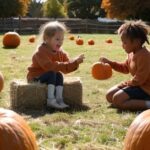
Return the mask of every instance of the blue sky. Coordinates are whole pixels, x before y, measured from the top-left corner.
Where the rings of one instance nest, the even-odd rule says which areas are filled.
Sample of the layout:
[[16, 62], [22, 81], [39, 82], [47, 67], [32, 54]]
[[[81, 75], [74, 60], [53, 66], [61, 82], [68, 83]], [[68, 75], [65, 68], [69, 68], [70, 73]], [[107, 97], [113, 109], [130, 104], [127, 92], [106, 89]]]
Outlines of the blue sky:
[[45, 2], [47, 0], [36, 0], [37, 2], [42, 1], [40, 2]]

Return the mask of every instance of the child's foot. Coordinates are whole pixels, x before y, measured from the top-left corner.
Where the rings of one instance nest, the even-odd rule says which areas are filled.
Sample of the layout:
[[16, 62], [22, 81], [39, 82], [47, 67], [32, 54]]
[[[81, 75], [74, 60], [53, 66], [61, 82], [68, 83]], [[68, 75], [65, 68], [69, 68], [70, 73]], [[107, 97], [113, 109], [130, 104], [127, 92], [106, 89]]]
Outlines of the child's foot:
[[65, 107], [63, 107], [59, 104], [57, 103], [56, 99], [47, 99], [47, 106], [50, 107], [58, 109], [63, 109]]
[[64, 108], [68, 108], [70, 106], [66, 104], [65, 104], [63, 100], [64, 99], [57, 99], [57, 103], [63, 107]]

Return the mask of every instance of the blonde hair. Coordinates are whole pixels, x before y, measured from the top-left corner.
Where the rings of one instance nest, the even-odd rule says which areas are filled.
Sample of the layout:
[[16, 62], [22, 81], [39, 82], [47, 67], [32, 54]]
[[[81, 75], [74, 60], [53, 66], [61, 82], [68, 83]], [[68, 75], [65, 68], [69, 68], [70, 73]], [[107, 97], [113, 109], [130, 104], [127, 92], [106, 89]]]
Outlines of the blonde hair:
[[49, 22], [43, 25], [40, 29], [40, 37], [42, 41], [43, 42], [45, 38], [45, 36], [49, 37], [53, 37], [54, 36], [56, 32], [67, 32], [67, 27], [65, 26], [66, 25], [57, 21], [52, 21], [54, 22]]
[[144, 23], [143, 21], [139, 20], [137, 21], [129, 21], [120, 26], [119, 30], [118, 28], [118, 33], [119, 35], [123, 35], [130, 39], [131, 40], [138, 39], [142, 40], [141, 41], [142, 46], [146, 41], [149, 44], [148, 36], [149, 32], [149, 26]]

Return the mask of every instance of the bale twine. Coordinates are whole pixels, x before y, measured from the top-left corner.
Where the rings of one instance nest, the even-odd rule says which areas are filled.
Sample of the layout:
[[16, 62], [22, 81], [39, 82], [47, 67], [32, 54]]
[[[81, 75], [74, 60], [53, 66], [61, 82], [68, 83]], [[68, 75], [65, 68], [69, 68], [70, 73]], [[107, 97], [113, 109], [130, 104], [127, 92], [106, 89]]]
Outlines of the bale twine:
[[[11, 108], [13, 109], [17, 109], [22, 110], [24, 109], [41, 110], [46, 107], [47, 91], [47, 85], [36, 82], [34, 83], [28, 83], [24, 80], [13, 80], [10, 84], [10, 100]], [[64, 100], [67, 104], [74, 105], [82, 105], [82, 85], [81, 81], [79, 77], [65, 77], [64, 82], [64, 93], [63, 91]]]

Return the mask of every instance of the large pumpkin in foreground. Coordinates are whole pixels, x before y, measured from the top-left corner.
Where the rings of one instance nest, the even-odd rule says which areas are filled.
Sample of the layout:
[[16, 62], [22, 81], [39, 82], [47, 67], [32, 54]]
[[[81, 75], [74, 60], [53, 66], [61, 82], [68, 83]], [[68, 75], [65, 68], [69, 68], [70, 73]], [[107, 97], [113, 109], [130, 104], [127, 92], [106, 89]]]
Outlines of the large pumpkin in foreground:
[[8, 32], [4, 34], [3, 39], [3, 44], [5, 48], [15, 48], [19, 46], [20, 44], [20, 37], [18, 33], [14, 32]]
[[30, 128], [22, 117], [16, 113], [10, 110], [2, 109], [1, 107], [0, 112], [0, 150], [38, 150], [38, 148], [36, 144], [36, 140], [34, 135]]
[[148, 111], [145, 111], [135, 118], [135, 119], [130, 126], [128, 130], [127, 134], [125, 138], [124, 145], [124, 149], [122, 150], [150, 150], [150, 110], [146, 110]]
[[102, 80], [110, 78], [112, 75], [112, 69], [110, 65], [105, 63], [106, 64], [99, 62], [97, 62], [93, 64], [92, 69], [92, 75], [95, 79], [100, 80]]
[[0, 93], [2, 91], [4, 84], [4, 78], [2, 73], [0, 71]]

